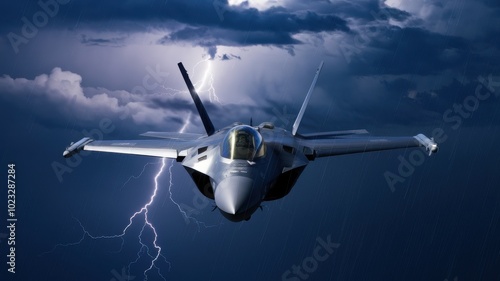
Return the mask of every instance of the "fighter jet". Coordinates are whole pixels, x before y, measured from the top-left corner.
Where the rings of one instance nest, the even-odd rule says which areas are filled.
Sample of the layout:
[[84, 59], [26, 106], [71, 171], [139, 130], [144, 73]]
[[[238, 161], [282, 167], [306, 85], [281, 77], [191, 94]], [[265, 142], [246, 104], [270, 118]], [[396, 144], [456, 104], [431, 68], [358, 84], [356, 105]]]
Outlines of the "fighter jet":
[[315, 159], [330, 156], [394, 149], [423, 147], [430, 155], [438, 151], [438, 145], [431, 139], [422, 134], [402, 137], [372, 137], [365, 129], [302, 134], [298, 133], [299, 126], [323, 65], [321, 61], [295, 122], [290, 129], [276, 127], [272, 122], [264, 122], [257, 126], [237, 122], [220, 129], [215, 129], [182, 63], [177, 64], [203, 123], [206, 133], [202, 134], [167, 132], [147, 132], [141, 135], [155, 139], [131, 140], [96, 140], [84, 138], [66, 148], [63, 157], [70, 157], [82, 150], [128, 154], [174, 159], [185, 168], [201, 193], [208, 198], [215, 201], [216, 208], [230, 221], [249, 220], [253, 213], [261, 206], [262, 202], [280, 199], [289, 193], [306, 166]]

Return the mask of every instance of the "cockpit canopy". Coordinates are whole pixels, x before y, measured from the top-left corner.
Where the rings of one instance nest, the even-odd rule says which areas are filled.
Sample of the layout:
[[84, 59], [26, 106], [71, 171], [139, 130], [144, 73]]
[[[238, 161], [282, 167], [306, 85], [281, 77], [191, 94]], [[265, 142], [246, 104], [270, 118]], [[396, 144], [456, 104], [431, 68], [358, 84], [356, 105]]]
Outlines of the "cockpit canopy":
[[229, 130], [222, 143], [221, 150], [221, 156], [226, 158], [233, 159], [252, 160], [263, 156], [265, 152], [265, 148], [262, 137], [255, 129], [249, 126], [245, 125], [240, 125], [233, 128]]

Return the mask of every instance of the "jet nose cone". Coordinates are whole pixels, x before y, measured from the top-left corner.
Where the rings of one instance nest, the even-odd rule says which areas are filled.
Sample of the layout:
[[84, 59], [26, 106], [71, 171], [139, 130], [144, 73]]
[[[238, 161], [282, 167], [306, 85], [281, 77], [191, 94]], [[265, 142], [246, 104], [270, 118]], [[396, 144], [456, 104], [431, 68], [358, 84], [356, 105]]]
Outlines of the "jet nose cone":
[[225, 179], [219, 183], [215, 192], [215, 202], [219, 209], [229, 214], [234, 215], [243, 211], [250, 206], [251, 202], [253, 180], [250, 178], [238, 176], [232, 176]]

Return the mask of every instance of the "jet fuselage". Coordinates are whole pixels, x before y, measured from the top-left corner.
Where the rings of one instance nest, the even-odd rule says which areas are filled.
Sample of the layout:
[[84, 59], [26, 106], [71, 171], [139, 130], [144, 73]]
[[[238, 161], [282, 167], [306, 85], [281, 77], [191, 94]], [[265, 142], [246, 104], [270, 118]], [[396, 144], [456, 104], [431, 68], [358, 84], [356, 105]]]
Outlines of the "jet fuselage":
[[[230, 220], [235, 221], [248, 220], [252, 214], [258, 209], [262, 202], [281, 198], [289, 192], [300, 174], [309, 161], [300, 148], [291, 133], [281, 128], [277, 128], [270, 123], [264, 123], [256, 127], [238, 124], [222, 129], [214, 134], [220, 134], [219, 142], [211, 145], [202, 144], [189, 150], [186, 157], [182, 160], [182, 164], [191, 175], [199, 190], [210, 199], [214, 199], [217, 207], [224, 216]], [[262, 143], [249, 145], [251, 152], [237, 154], [236, 150], [240, 149], [237, 142], [233, 143], [233, 155], [226, 154], [224, 150], [230, 140], [232, 135], [236, 136], [235, 132], [242, 132], [242, 131], [259, 139]]]

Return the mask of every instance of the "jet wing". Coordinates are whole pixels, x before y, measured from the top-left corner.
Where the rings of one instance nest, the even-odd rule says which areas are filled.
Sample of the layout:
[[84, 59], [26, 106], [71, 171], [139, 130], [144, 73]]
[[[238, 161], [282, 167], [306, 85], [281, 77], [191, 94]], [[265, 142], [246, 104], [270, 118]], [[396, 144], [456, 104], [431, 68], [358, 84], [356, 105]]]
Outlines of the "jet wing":
[[71, 146], [70, 146], [64, 151], [63, 156], [67, 158], [81, 151], [81, 150], [92, 151], [116, 153], [149, 156], [171, 158], [177, 158], [178, 156], [182, 156], [183, 151], [196, 145], [196, 141], [186, 141], [173, 139], [151, 140], [110, 140], [96, 141], [89, 138], [84, 138]]
[[347, 154], [360, 153], [364, 152], [385, 150], [402, 148], [419, 147], [424, 147], [429, 153], [429, 155], [438, 151], [438, 147], [436, 143], [422, 134], [411, 137], [350, 137], [315, 139], [298, 139], [299, 143], [304, 146], [306, 156], [313, 158]]
[[198, 139], [207, 135], [190, 133], [168, 132], [159, 132], [149, 131], [140, 135], [142, 136], [151, 137], [165, 139], [170, 139], [187, 140], [191, 140]]
[[320, 139], [333, 138], [342, 136], [355, 135], [368, 134], [368, 131], [364, 129], [358, 129], [356, 130], [335, 131], [329, 132], [316, 133], [302, 134], [295, 134], [299, 137], [305, 139]]

